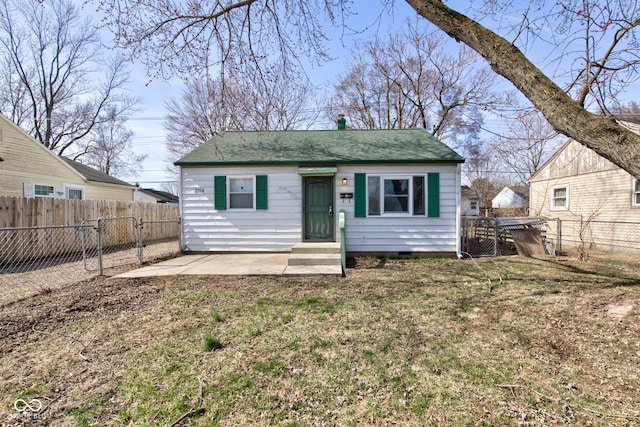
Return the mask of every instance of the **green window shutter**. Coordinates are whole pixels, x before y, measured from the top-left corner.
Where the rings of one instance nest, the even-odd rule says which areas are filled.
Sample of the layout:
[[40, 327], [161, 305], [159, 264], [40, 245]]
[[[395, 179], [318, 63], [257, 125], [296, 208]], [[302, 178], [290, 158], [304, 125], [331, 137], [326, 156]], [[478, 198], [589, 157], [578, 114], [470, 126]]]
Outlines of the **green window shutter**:
[[428, 217], [440, 217], [440, 180], [439, 173], [427, 173], [427, 183], [428, 205], [427, 211]]
[[226, 210], [226, 201], [227, 197], [226, 184], [226, 176], [214, 176], [214, 208], [217, 210]]
[[256, 210], [264, 210], [268, 209], [268, 182], [267, 175], [256, 175]]
[[355, 208], [354, 217], [366, 217], [366, 201], [367, 197], [366, 180], [366, 174], [362, 173], [354, 173], [354, 190]]

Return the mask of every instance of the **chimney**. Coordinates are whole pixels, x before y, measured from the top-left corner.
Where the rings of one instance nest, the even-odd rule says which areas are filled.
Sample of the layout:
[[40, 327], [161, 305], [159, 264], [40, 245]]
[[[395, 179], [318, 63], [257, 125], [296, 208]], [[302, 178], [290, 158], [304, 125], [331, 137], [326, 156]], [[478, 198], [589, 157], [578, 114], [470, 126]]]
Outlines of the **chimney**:
[[345, 130], [346, 128], [346, 119], [344, 116], [344, 114], [340, 114], [338, 115], [337, 124], [337, 129], [340, 130]]

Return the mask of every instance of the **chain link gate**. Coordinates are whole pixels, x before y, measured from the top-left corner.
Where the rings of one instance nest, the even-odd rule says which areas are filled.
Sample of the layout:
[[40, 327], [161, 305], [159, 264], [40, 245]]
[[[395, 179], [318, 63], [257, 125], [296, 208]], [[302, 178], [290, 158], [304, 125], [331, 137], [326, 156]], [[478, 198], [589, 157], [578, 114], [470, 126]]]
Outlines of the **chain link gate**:
[[[534, 234], [538, 235], [545, 254], [555, 255], [554, 236], [549, 236], [550, 222], [549, 218], [529, 216], [531, 217], [461, 217], [461, 238], [460, 247], [462, 255], [472, 257], [489, 257], [503, 255], [512, 255], [518, 253], [516, 242], [514, 235], [518, 231], [517, 240], [521, 243], [531, 240], [522, 236]], [[560, 241], [558, 237], [558, 246]]]
[[495, 219], [488, 217], [462, 217], [461, 243], [461, 251], [464, 256], [474, 257], [491, 256], [497, 256], [498, 252], [498, 231]]
[[113, 268], [142, 263], [142, 246], [141, 235], [138, 220], [133, 217], [108, 217], [83, 222], [83, 225], [92, 223], [93, 227], [83, 227], [82, 242], [84, 266], [87, 271], [97, 271], [101, 277], [105, 268]]

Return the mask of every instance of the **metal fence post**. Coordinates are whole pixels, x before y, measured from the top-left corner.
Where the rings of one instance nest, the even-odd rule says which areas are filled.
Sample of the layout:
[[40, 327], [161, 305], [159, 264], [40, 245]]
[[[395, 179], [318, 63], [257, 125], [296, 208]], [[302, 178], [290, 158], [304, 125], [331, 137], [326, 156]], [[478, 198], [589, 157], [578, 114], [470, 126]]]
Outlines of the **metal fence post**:
[[137, 246], [138, 246], [138, 263], [140, 266], [143, 262], [143, 218], [140, 218], [138, 223], [139, 231]]
[[179, 250], [182, 254], [184, 251], [183, 232], [182, 226], [182, 222], [181, 217], [178, 217], [178, 240]]
[[499, 250], [499, 244], [498, 240], [499, 236], [498, 227], [498, 223], [495, 219], [495, 218], [490, 220], [493, 222], [494, 228], [494, 252], [493, 256], [498, 256]]
[[560, 254], [562, 251], [562, 221], [559, 217], [557, 220], [557, 248], [558, 246], [556, 253]]
[[102, 218], [98, 218], [97, 223], [95, 230], [96, 230], [97, 248], [98, 268], [98, 272], [99, 276], [103, 276], [102, 253]]

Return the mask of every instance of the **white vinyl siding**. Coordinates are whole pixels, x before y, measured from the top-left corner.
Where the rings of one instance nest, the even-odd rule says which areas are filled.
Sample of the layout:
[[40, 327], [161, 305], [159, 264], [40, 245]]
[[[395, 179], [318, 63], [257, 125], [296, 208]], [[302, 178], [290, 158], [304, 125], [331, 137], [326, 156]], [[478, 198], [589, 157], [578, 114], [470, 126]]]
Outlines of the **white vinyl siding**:
[[[335, 184], [334, 212], [344, 211], [346, 218], [346, 252], [363, 253], [456, 253], [459, 238], [457, 221], [460, 181], [458, 165], [372, 166], [338, 166]], [[297, 174], [297, 167], [275, 167], [255, 167], [255, 175], [268, 175], [268, 190], [269, 204], [267, 210], [216, 210], [214, 206], [214, 176], [246, 176], [254, 171], [249, 167], [181, 167], [181, 214], [186, 252], [279, 252], [291, 250], [294, 244], [302, 241], [302, 194], [303, 176]], [[350, 198], [341, 198], [339, 193], [354, 194], [354, 176], [357, 172], [370, 175], [410, 177], [436, 173], [440, 173], [440, 217], [431, 218], [421, 215], [354, 217], [355, 201]], [[342, 178], [347, 178], [347, 185], [342, 185]]]
[[[276, 252], [289, 251], [294, 244], [301, 241], [302, 225], [302, 201], [301, 178], [293, 167], [256, 167], [254, 175], [247, 175], [253, 171], [248, 167], [212, 168], [181, 168], [181, 213], [186, 251], [197, 252], [263, 252], [267, 251]], [[267, 175], [268, 209], [233, 209], [227, 204], [226, 209], [216, 210], [214, 204], [214, 176], [227, 176], [227, 192], [230, 191], [229, 178], [254, 176]], [[254, 179], [254, 194], [256, 188]]]
[[[346, 191], [353, 191], [354, 173], [364, 173], [368, 176], [397, 177], [410, 178], [414, 176], [425, 176], [430, 173], [440, 173], [440, 213], [438, 217], [428, 217], [424, 215], [371, 215], [371, 205], [367, 207], [368, 217], [354, 217], [354, 202], [344, 199], [336, 201], [336, 211], [346, 211], [346, 250], [351, 253], [382, 253], [387, 254], [402, 253], [410, 253], [414, 254], [434, 252], [441, 253], [456, 253], [459, 238], [458, 221], [460, 194], [460, 181], [459, 170], [456, 165], [417, 165], [395, 166], [348, 166], [339, 168], [339, 176], [346, 176], [350, 185]], [[367, 186], [371, 181], [367, 180]]]

